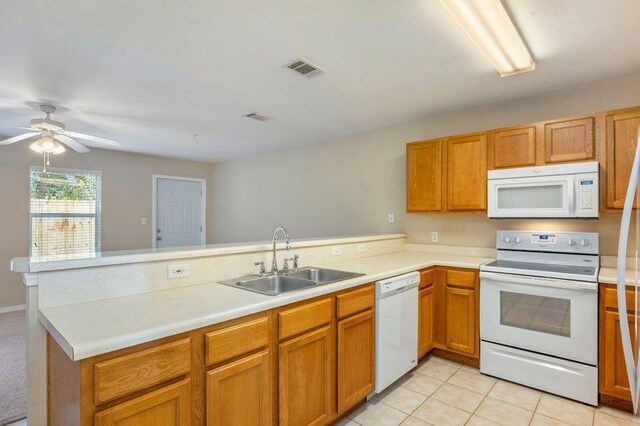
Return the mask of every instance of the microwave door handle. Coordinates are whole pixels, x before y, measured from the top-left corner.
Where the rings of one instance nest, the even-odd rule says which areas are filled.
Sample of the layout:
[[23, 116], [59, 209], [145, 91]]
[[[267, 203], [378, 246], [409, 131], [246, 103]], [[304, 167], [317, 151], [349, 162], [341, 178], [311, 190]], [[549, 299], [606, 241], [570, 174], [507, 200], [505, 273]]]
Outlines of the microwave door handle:
[[575, 177], [572, 176], [568, 178], [567, 187], [568, 214], [569, 217], [573, 217], [576, 216], [575, 205], [575, 187], [576, 181]]

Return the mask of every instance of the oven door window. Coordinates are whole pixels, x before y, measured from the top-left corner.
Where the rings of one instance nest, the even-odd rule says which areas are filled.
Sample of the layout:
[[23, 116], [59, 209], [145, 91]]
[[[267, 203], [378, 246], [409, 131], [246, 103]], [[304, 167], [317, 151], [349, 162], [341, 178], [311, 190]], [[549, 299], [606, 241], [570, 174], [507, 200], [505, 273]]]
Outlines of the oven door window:
[[512, 292], [500, 291], [500, 310], [501, 308], [500, 321], [501, 325], [514, 327], [549, 334], [567, 337], [571, 336], [570, 318], [571, 306], [571, 300], [565, 299]]

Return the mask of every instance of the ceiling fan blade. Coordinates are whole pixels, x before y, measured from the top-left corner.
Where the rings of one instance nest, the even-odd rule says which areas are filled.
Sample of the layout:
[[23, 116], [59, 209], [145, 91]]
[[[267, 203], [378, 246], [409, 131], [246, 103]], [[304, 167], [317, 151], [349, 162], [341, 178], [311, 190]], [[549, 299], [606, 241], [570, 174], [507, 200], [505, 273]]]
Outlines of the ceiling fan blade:
[[0, 145], [7, 145], [27, 139], [37, 136], [40, 136], [40, 132], [29, 132], [31, 133], [27, 133], [23, 134], [10, 138], [0, 141]]
[[80, 143], [69, 137], [65, 135], [61, 134], [56, 134], [55, 139], [72, 149], [79, 153], [85, 153], [91, 150]]
[[107, 138], [99, 137], [81, 133], [68, 131], [69, 132], [64, 132], [69, 136], [74, 137], [91, 141], [105, 144], [113, 146], [121, 146], [119, 141]]
[[32, 131], [36, 131], [38, 130], [31, 127], [22, 127], [10, 126], [0, 125], [0, 128], [15, 129], [27, 130]]

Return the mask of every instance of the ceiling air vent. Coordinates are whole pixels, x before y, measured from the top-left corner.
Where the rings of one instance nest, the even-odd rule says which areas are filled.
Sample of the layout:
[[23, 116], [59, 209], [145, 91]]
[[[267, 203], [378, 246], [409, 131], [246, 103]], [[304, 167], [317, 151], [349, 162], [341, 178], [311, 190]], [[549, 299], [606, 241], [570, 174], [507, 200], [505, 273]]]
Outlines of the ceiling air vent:
[[326, 73], [326, 71], [318, 66], [313, 64], [306, 60], [301, 58], [299, 58], [294, 61], [287, 64], [284, 67], [289, 69], [307, 78], [313, 78], [321, 75]]
[[262, 115], [255, 113], [249, 113], [251, 114], [247, 114], [244, 116], [258, 121], [264, 122], [272, 119], [274, 118]]

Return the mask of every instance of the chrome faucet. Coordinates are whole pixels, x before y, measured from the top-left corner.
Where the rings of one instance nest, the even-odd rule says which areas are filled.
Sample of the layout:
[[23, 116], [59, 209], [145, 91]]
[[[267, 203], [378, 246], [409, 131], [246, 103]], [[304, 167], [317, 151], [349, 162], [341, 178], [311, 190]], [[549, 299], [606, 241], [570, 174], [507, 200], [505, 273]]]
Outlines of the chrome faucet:
[[271, 272], [274, 274], [278, 272], [278, 268], [276, 254], [276, 241], [278, 233], [282, 232], [285, 237], [286, 246], [286, 250], [289, 251], [291, 247], [290, 242], [289, 236], [287, 231], [284, 227], [280, 226], [280, 227], [276, 228], [274, 232], [272, 241], [273, 247], [273, 255]]

